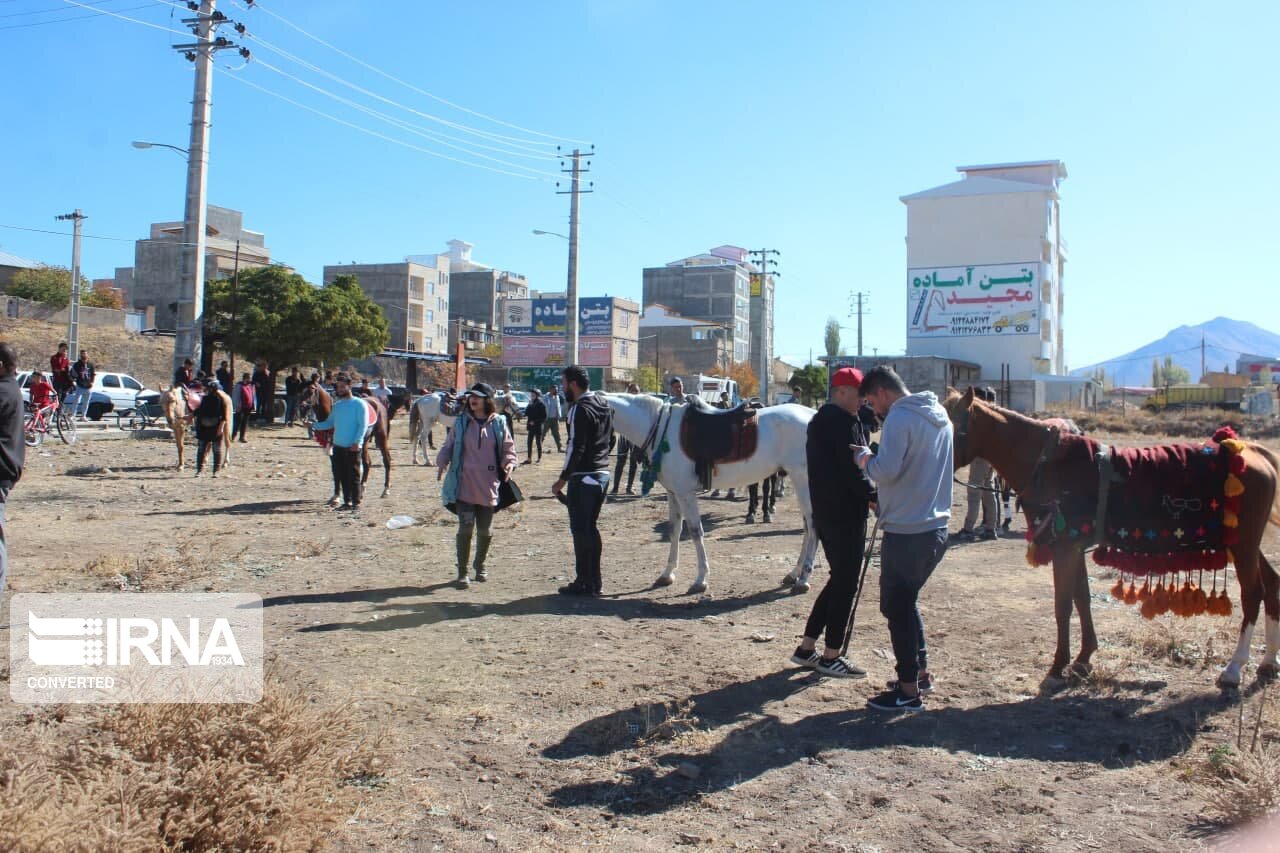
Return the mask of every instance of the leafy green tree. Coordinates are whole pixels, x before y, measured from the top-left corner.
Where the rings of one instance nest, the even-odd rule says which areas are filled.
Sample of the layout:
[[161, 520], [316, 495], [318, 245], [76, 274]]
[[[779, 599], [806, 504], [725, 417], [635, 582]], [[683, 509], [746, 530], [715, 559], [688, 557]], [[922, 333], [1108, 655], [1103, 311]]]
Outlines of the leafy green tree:
[[840, 328], [838, 320], [834, 317], [829, 317], [826, 323], [824, 333], [824, 343], [826, 354], [829, 358], [837, 356], [840, 352]]
[[89, 291], [81, 293], [81, 302], [84, 306], [101, 308], [120, 309], [124, 307], [119, 292], [108, 287], [93, 287]]
[[631, 371], [631, 378], [640, 388], [644, 392], [659, 392], [662, 390], [661, 385], [661, 378], [653, 365], [643, 365], [636, 368]]
[[[241, 272], [235, 299], [236, 314], [234, 352], [248, 359], [266, 359], [273, 383], [279, 370], [293, 364], [339, 364], [348, 360], [363, 359], [383, 350], [389, 339], [389, 327], [380, 307], [361, 290], [355, 276], [341, 276], [327, 287], [317, 288], [286, 267], [274, 265]], [[214, 345], [232, 349], [232, 280], [222, 279], [208, 282], [205, 289], [205, 330], [206, 352]]]
[[1175, 364], [1171, 355], [1166, 355], [1162, 369], [1162, 377], [1164, 384], [1185, 384], [1190, 382], [1190, 374], [1187, 369]]
[[[52, 266], [33, 269], [25, 269], [17, 272], [7, 290], [8, 295], [44, 303], [56, 308], [66, 307], [70, 303], [71, 281], [71, 271], [65, 267]], [[87, 304], [86, 297], [92, 292], [89, 280], [81, 275], [81, 304]]]
[[815, 406], [826, 398], [828, 379], [828, 368], [823, 365], [810, 364], [795, 371], [790, 380], [790, 384], [797, 398], [806, 405]]

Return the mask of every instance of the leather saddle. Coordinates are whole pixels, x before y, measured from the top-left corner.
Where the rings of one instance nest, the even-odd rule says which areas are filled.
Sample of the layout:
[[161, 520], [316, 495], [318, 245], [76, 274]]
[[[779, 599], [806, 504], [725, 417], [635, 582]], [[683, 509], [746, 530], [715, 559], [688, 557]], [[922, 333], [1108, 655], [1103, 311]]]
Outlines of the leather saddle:
[[733, 409], [725, 410], [711, 408], [704, 403], [691, 401], [687, 407], [681, 424], [680, 439], [682, 450], [695, 462], [695, 471], [703, 488], [710, 488], [715, 466], [749, 459], [757, 450], [758, 436], [757, 410], [751, 408], [745, 403]]
[[203, 393], [187, 387], [184, 391], [184, 397], [186, 402], [188, 413], [193, 413], [198, 409], [203, 398]]

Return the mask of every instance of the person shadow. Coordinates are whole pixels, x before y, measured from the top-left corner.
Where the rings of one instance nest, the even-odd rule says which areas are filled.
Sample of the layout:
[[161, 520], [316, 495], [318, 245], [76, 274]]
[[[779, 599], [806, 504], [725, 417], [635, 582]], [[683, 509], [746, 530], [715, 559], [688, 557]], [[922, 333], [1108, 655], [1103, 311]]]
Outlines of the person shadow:
[[550, 792], [547, 802], [556, 807], [592, 806], [618, 814], [647, 815], [661, 813], [797, 762], [830, 760], [828, 752], [891, 749], [945, 750], [954, 754], [972, 754], [978, 764], [1006, 759], [1097, 764], [1110, 769], [1163, 762], [1189, 748], [1204, 716], [1228, 708], [1234, 698], [1219, 692], [1194, 695], [1161, 705], [1147, 696], [1043, 695], [973, 707], [931, 707], [919, 714], [894, 715], [863, 707], [840, 709], [787, 722], [764, 709], [816, 684], [819, 677], [802, 669], [766, 674], [660, 704], [642, 703], [585, 721], [541, 752], [545, 758], [558, 761], [603, 757], [686, 732], [735, 727], [707, 751], [674, 750], [658, 755], [652, 764], [624, 771], [629, 778], [620, 784], [614, 779], [566, 784]]
[[263, 607], [309, 604], [366, 602], [371, 604], [356, 620], [304, 626], [296, 630], [302, 633], [322, 633], [345, 630], [379, 632], [419, 628], [444, 622], [490, 616], [571, 615], [606, 616], [624, 620], [661, 618], [690, 620], [734, 612], [789, 597], [790, 593], [784, 588], [767, 589], [744, 595], [710, 599], [691, 597], [676, 601], [657, 601], [637, 596], [646, 590], [619, 593], [617, 597], [587, 598], [564, 596], [554, 593], [537, 595], [496, 603], [477, 601], [399, 601], [425, 596], [454, 586], [451, 582], [421, 587], [404, 587], [279, 596], [263, 599]]

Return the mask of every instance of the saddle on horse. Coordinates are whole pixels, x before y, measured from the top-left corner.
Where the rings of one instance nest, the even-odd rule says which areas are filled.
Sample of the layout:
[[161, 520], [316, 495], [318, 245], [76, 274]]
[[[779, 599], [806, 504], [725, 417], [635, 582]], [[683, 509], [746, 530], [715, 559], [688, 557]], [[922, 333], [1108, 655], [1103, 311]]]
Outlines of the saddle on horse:
[[721, 410], [691, 403], [686, 408], [680, 431], [681, 446], [687, 456], [694, 460], [696, 473], [703, 488], [710, 488], [715, 466], [749, 459], [756, 451], [758, 439], [758, 426], [757, 411], [744, 404], [729, 410]]

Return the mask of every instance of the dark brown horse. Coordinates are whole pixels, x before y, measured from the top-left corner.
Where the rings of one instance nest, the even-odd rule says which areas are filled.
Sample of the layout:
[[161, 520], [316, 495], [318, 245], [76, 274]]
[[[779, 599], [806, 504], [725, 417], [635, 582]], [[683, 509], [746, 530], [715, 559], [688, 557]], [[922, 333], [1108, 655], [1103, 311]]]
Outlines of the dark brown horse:
[[[1260, 550], [1267, 523], [1280, 526], [1280, 493], [1276, 490], [1280, 472], [1280, 456], [1255, 442], [1240, 442], [1235, 446], [1243, 463], [1238, 479], [1243, 486], [1238, 515], [1238, 540], [1230, 549], [1240, 586], [1242, 619], [1237, 650], [1217, 681], [1221, 687], [1239, 686], [1242, 670], [1248, 663], [1250, 646], [1260, 604], [1265, 604], [1266, 651], [1257, 672], [1260, 679], [1280, 674], [1280, 578]], [[955, 468], [965, 467], [976, 457], [987, 459], [1011, 487], [1023, 497], [1029, 530], [1043, 522], [1039, 509], [1059, 498], [1052, 479], [1043, 475], [1059, 443], [1060, 428], [978, 400], [971, 389], [963, 395], [952, 389], [944, 403], [955, 429]], [[1085, 540], [1062, 537], [1051, 542], [1057, 628], [1057, 646], [1047, 681], [1062, 678], [1070, 655], [1070, 622], [1073, 603], [1081, 621], [1082, 647], [1067, 673], [1085, 674], [1098, 645], [1091, 614], [1084, 554]]]
[[[373, 396], [361, 399], [376, 412], [377, 419], [372, 430], [366, 434], [362, 448], [362, 484], [367, 481], [371, 464], [369, 445], [371, 439], [375, 442], [381, 454], [384, 467], [384, 488], [381, 496], [386, 498], [389, 494], [390, 473], [392, 465], [388, 442], [389, 419], [385, 407]], [[303, 391], [299, 401], [302, 412], [312, 409], [318, 422], [327, 419], [331, 413], [333, 405], [331, 396], [324, 388], [317, 384], [309, 384]], [[340, 484], [335, 474], [333, 495], [328, 503], [335, 506], [339, 500]]]

